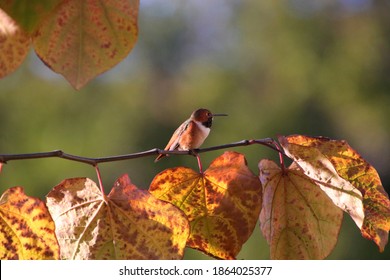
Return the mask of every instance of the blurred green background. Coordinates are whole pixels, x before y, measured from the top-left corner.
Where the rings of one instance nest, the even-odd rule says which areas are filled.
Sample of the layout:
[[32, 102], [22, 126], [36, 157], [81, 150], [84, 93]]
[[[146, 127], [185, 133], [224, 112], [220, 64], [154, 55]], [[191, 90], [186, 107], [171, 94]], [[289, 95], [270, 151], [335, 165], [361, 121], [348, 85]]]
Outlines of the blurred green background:
[[[216, 113], [227, 113], [230, 117], [216, 119], [211, 133], [203, 147], [247, 139], [271, 137], [290, 134], [321, 135], [337, 139], [344, 139], [378, 170], [385, 188], [389, 193], [390, 169], [390, 1], [357, 0], [213, 1], [179, 0], [171, 1], [141, 0], [139, 23], [139, 39], [134, 49], [127, 59], [77, 92], [60, 76], [49, 71], [32, 51], [22, 66], [15, 72], [0, 81], [0, 153], [26, 153], [61, 149], [67, 153], [92, 157], [117, 155], [164, 147], [174, 129], [196, 108], [205, 107]], [[24, 186], [27, 195], [43, 197], [64, 178], [86, 176], [96, 180], [95, 171], [89, 166], [59, 159], [41, 159], [37, 160], [12, 161], [4, 166], [0, 178], [0, 192], [17, 185]], [[154, 163], [152, 157], [99, 165], [107, 192], [116, 178], [127, 172], [134, 183], [141, 188], [147, 188], [155, 174], [168, 167], [184, 165], [196, 168], [196, 159], [186, 156], [176, 156]], [[345, 216], [338, 244], [328, 259], [390, 259], [390, 246], [381, 254], [374, 243], [364, 239], [350, 217]], [[257, 226], [238, 258], [243, 259], [269, 259], [269, 249]], [[234, 149], [245, 154], [251, 169], [257, 174], [257, 162], [262, 158], [278, 159], [275, 152], [259, 145]], [[202, 154], [203, 165], [207, 166], [223, 150]], [[188, 248], [185, 258], [209, 258]]]

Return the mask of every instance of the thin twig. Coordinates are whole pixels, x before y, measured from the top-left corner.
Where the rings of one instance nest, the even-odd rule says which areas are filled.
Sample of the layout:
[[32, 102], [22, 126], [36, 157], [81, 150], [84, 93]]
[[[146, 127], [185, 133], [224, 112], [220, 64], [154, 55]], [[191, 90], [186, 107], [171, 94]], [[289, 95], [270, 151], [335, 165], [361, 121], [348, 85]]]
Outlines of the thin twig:
[[[55, 157], [73, 161], [75, 161], [95, 166], [100, 163], [119, 161], [134, 159], [143, 157], [159, 155], [159, 154], [172, 155], [193, 155], [193, 151], [173, 151], [163, 150], [155, 148], [153, 149], [136, 153], [121, 155], [95, 158], [72, 155], [59, 150], [48, 152], [29, 153], [21, 154], [0, 154], [0, 163], [6, 163], [13, 160], [21, 160], [45, 158], [50, 158]], [[276, 151], [280, 154], [283, 154], [275, 140], [271, 138], [267, 138], [263, 139], [243, 140], [242, 141], [199, 149], [195, 149], [194, 152], [198, 153], [202, 153], [217, 150], [225, 149], [233, 147], [253, 145], [254, 144], [258, 144], [266, 146]]]

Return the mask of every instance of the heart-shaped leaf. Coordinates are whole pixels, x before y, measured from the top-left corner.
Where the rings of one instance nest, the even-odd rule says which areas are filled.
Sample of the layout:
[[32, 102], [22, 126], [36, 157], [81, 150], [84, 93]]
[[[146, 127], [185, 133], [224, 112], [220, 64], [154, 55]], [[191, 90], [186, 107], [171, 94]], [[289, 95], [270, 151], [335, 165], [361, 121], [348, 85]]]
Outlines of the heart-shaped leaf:
[[56, 232], [61, 249], [61, 258], [66, 259], [179, 259], [183, 257], [185, 245], [189, 232], [189, 224], [184, 214], [171, 204], [156, 199], [146, 191], [137, 189], [127, 176], [123, 176], [116, 182], [108, 197], [104, 196], [94, 182], [87, 178], [67, 179], [54, 188], [48, 195], [47, 204], [56, 224]]
[[182, 209], [189, 219], [191, 226], [191, 234], [186, 245], [199, 250], [215, 257], [223, 259], [234, 259], [253, 231], [257, 221], [261, 206], [261, 185], [259, 180], [249, 169], [243, 155], [235, 152], [226, 152], [212, 162], [209, 168], [202, 174], [188, 168], [182, 167], [167, 169], [156, 176], [150, 186], [150, 192], [156, 197], [170, 202]]
[[93, 0], [84, 1], [74, 0], [62, 1], [45, 20], [35, 34], [34, 43], [36, 53], [52, 70], [63, 75], [75, 88], [79, 89], [86, 84], [89, 80], [113, 67], [127, 56], [133, 47], [137, 39], [138, 31], [137, 22], [138, 16], [139, 0], [107, 0], [103, 1]]
[[343, 217], [342, 211], [334, 205], [330, 198], [309, 178], [293, 163], [288, 169], [283, 170], [272, 161], [268, 160], [263, 160], [259, 162], [260, 177], [263, 187], [263, 207], [260, 216], [260, 224], [263, 235], [265, 236], [270, 246], [270, 253], [271, 259], [323, 259], [328, 256], [336, 244]]

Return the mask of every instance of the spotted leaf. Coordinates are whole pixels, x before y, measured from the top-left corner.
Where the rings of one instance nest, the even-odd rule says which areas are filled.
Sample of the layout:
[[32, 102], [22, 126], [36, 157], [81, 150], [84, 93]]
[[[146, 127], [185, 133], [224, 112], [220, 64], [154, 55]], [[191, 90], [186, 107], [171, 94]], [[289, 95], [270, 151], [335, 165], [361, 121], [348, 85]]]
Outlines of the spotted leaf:
[[21, 187], [14, 187], [9, 189], [1, 196], [0, 201], [0, 259], [46, 260], [59, 258], [59, 246], [54, 231], [54, 223], [44, 203], [39, 199], [26, 196]]
[[0, 78], [4, 77], [17, 69], [24, 60], [29, 50], [30, 46], [30, 37], [21, 29], [17, 23], [2, 10], [0, 8]]
[[49, 16], [42, 22], [33, 39], [36, 53], [52, 70], [63, 75], [77, 90], [83, 87], [89, 80], [113, 67], [127, 56], [135, 44], [138, 33], [137, 21], [138, 15], [139, 0], [107, 0], [103, 1], [93, 0], [80, 1], [76, 0], [63, 0]]
[[262, 232], [270, 246], [270, 255], [271, 259], [323, 259], [328, 256], [336, 244], [343, 217], [342, 210], [335, 206], [329, 197], [309, 178], [299, 169], [293, 164], [287, 170], [281, 170], [273, 161], [267, 160], [263, 160], [259, 162], [260, 177], [263, 187], [263, 207], [260, 216], [260, 224]]
[[310, 137], [298, 135], [285, 137], [281, 136], [279, 140], [286, 154], [292, 158], [304, 171], [307, 176], [311, 178], [320, 186], [336, 205], [351, 215], [356, 224], [360, 229], [362, 234], [365, 238], [373, 240], [382, 252], [388, 241], [388, 235], [390, 228], [390, 202], [387, 194], [382, 185], [378, 174], [376, 170], [353, 149], [344, 141], [333, 140], [322, 137]]
[[178, 259], [182, 258], [189, 231], [189, 224], [183, 213], [171, 204], [158, 200], [144, 190], [139, 190], [131, 183], [129, 178], [125, 175], [118, 179], [109, 195], [104, 197], [92, 179], [84, 178], [67, 179], [54, 188], [47, 197], [47, 203], [50, 211], [56, 223], [56, 232], [61, 248], [61, 258], [66, 259]]
[[191, 169], [183, 167], [168, 169], [162, 172], [155, 177], [149, 189], [152, 194], [158, 198], [172, 203], [185, 212], [191, 224], [191, 234], [188, 241], [187, 246], [200, 250], [215, 257], [223, 259], [234, 259], [239, 252], [242, 246], [252, 233], [257, 221], [261, 206], [261, 185], [259, 180], [248, 168], [244, 156], [234, 152], [226, 152], [212, 162], [209, 168], [202, 174], [198, 173]]

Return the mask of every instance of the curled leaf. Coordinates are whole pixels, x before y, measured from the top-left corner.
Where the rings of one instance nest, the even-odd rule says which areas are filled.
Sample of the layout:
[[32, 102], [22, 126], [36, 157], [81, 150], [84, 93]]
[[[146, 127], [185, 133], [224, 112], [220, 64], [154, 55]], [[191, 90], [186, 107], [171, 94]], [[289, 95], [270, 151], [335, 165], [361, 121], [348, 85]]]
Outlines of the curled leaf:
[[54, 231], [54, 223], [44, 203], [39, 199], [26, 196], [21, 187], [13, 187], [4, 192], [0, 199], [0, 259], [46, 260], [59, 258], [59, 246]]
[[189, 231], [188, 221], [180, 210], [170, 204], [156, 199], [146, 191], [137, 189], [127, 176], [122, 176], [115, 184], [110, 194], [106, 197], [101, 194], [100, 190], [93, 181], [87, 178], [78, 178], [65, 180], [53, 189], [47, 197], [47, 203], [50, 211], [56, 222], [56, 232], [61, 248], [61, 258], [66, 259], [178, 259], [182, 258]]
[[322, 137], [310, 137], [298, 135], [284, 137], [282, 135], [279, 140], [287, 155], [293, 159], [304, 171], [306, 175], [319, 185], [332, 200], [335, 204], [348, 213], [352, 218], [360, 229], [363, 236], [374, 241], [378, 246], [382, 252], [388, 241], [388, 235], [390, 228], [390, 202], [388, 196], [382, 185], [378, 174], [376, 170], [353, 149], [350, 147], [346, 141], [333, 140]]
[[329, 197], [309, 178], [299, 169], [293, 163], [287, 170], [281, 170], [273, 161], [267, 160], [263, 160], [259, 162], [260, 177], [263, 187], [263, 207], [260, 216], [260, 224], [262, 232], [270, 246], [270, 253], [271, 259], [324, 259], [330, 254], [336, 244], [343, 217], [341, 210], [333, 204]]
[[223, 259], [234, 259], [251, 234], [256, 224], [261, 206], [261, 185], [259, 179], [250, 171], [242, 154], [231, 152], [227, 152], [214, 160], [204, 174], [200, 174], [188, 168], [182, 167], [167, 169], [156, 176], [150, 186], [150, 192], [158, 198], [172, 203], [181, 209], [187, 216], [191, 225], [191, 234], [186, 245], [199, 250], [215, 257]]

